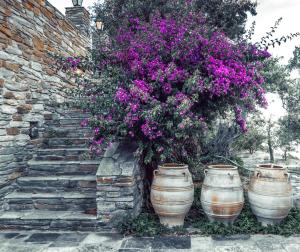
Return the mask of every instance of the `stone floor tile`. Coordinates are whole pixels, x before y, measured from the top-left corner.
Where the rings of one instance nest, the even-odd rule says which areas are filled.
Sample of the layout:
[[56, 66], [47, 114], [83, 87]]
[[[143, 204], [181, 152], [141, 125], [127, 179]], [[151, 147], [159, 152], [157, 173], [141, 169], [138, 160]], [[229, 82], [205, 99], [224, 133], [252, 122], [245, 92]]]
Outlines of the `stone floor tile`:
[[80, 243], [78, 242], [73, 242], [57, 241], [58, 242], [54, 241], [49, 247], [50, 248], [54, 247], [56, 248], [71, 247], [69, 248], [75, 247], [79, 247]]
[[167, 237], [135, 238], [133, 237], [125, 239], [122, 244], [121, 249], [143, 249], [162, 250], [170, 250], [174, 249], [178, 250], [183, 249], [191, 249], [191, 238], [189, 237], [173, 237], [169, 236], [171, 237]]
[[269, 250], [266, 252], [288, 252], [283, 248], [279, 249], [275, 249]]
[[213, 249], [213, 242], [211, 237], [191, 237], [191, 249], [194, 251], [199, 251], [203, 250], [204, 251], [212, 251]]
[[276, 235], [272, 235], [268, 234], [264, 235], [263, 234], [259, 234], [257, 235], [251, 235], [251, 238], [250, 239], [258, 242], [259, 241], [261, 240], [266, 241], [266, 240], [272, 242], [279, 243], [277, 242], [282, 242], [287, 238], [282, 236]]
[[260, 235], [248, 236], [212, 237], [203, 237], [195, 235], [190, 237], [180, 237], [176, 236], [166, 237], [147, 237], [143, 238], [135, 237], [127, 237], [125, 238], [121, 235], [116, 234], [73, 232], [0, 232], [0, 252], [300, 252], [300, 236], [287, 237], [272, 235]]
[[33, 233], [29, 238], [25, 240], [25, 242], [38, 243], [48, 243], [56, 240], [61, 234], [59, 233]]
[[133, 249], [129, 248], [127, 249], [122, 248], [117, 251], [119, 252], [151, 252], [153, 251], [149, 248], [150, 249]]
[[20, 233], [14, 232], [7, 232], [3, 233], [0, 233], [0, 240], [1, 238], [6, 239], [11, 239], [16, 237], [20, 235]]
[[1, 244], [0, 248], [0, 252], [40, 252], [45, 246], [46, 245], [36, 244], [38, 245], [33, 245], [25, 244], [27, 245], [21, 244]]
[[29, 235], [27, 234], [19, 234], [19, 235], [14, 238], [14, 239], [21, 240], [26, 240], [24, 239], [28, 238]]
[[300, 245], [300, 236], [290, 236], [292, 237], [287, 237], [283, 240], [283, 244], [296, 244]]
[[284, 245], [284, 250], [285, 248], [286, 252], [300, 252], [300, 246], [299, 242], [298, 244], [294, 243], [296, 244], [290, 244]]
[[239, 245], [233, 245], [229, 246], [216, 246], [213, 251], [214, 252], [268, 252], [266, 251], [260, 250], [259, 248], [255, 246]]
[[189, 251], [194, 252], [212, 252], [215, 250], [213, 248], [209, 250], [205, 249], [201, 249], [197, 248], [199, 249], [193, 249], [193, 248]]
[[81, 245], [87, 246], [88, 245], [97, 245], [102, 244], [108, 252], [109, 251], [116, 251], [121, 248], [121, 247], [124, 237], [118, 234], [112, 234], [106, 235], [94, 233], [90, 233], [81, 243]]
[[153, 241], [152, 248], [153, 249], [191, 249], [191, 237], [187, 236], [188, 237], [182, 237], [175, 236], [171, 237], [155, 237]]
[[49, 248], [45, 248], [37, 252], [82, 252], [78, 249], [80, 248], [74, 247], [58, 247], [60, 248], [56, 247], [47, 247]]
[[213, 243], [213, 247], [228, 247], [226, 246], [233, 247], [257, 247], [257, 245], [254, 241], [248, 240], [232, 240], [234, 241], [228, 240], [218, 240], [220, 241], [213, 240], [212, 245]]
[[120, 249], [150, 249], [154, 243], [154, 238], [142, 238], [131, 237], [127, 238], [123, 241]]
[[56, 240], [56, 241], [71, 242], [77, 242], [79, 243], [83, 241], [88, 235], [88, 233], [63, 233], [65, 234], [61, 234]]
[[200, 250], [184, 249], [175, 249], [177, 250], [171, 249], [151, 249], [151, 252], [175, 252], [173, 251], [178, 252], [209, 252], [207, 251], [212, 252], [209, 250]]
[[119, 242], [119, 243], [123, 241], [124, 237], [122, 235], [118, 234], [107, 234], [95, 233], [91, 233], [86, 236], [86, 238], [80, 243], [83, 244], [97, 244], [105, 242], [110, 243], [115, 243]]
[[278, 251], [280, 250], [284, 251], [284, 248], [282, 242], [278, 240], [277, 242], [273, 240], [266, 239], [262, 239], [262, 240], [256, 242], [257, 247], [261, 249], [263, 251], [273, 251], [271, 252], [278, 250]]
[[106, 244], [101, 244], [103, 245], [87, 245], [79, 248], [78, 251], [79, 252], [117, 252], [118, 250], [119, 249], [114, 249], [108, 248], [104, 245]]
[[214, 235], [210, 238], [212, 238], [212, 240], [217, 241], [233, 241], [240, 240], [238, 241], [245, 240], [249, 240], [251, 236], [248, 234], [238, 234], [236, 235], [227, 236], [219, 235]]

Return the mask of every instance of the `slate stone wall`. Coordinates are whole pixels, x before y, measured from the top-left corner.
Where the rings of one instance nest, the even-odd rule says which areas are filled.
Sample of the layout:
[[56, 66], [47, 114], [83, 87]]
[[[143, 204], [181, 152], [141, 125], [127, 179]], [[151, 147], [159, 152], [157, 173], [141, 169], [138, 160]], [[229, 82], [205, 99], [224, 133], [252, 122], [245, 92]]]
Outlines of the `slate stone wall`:
[[125, 143], [121, 144], [113, 144], [106, 152], [99, 166], [96, 177], [97, 181], [97, 215], [99, 223], [104, 227], [113, 227], [128, 216], [135, 217], [140, 213], [143, 205], [143, 183], [144, 173], [133, 154], [136, 149], [135, 145], [131, 143]]
[[85, 36], [56, 9], [45, 0], [0, 0], [0, 7], [0, 199], [10, 190], [9, 185], [26, 170], [27, 162], [31, 157], [31, 151], [41, 143], [36, 133], [38, 128], [40, 137], [44, 127], [45, 121], [53, 119], [53, 113], [62, 110], [60, 106], [67, 98], [63, 91], [74, 86], [63, 72], [56, 72], [53, 68], [53, 61], [47, 53], [55, 53], [67, 56], [72, 55], [86, 55], [90, 44], [90, 39]]
[[70, 21], [71, 21], [73, 25], [74, 25], [79, 29], [81, 33], [87, 35], [85, 36], [90, 36], [90, 29], [91, 31], [90, 22], [90, 15], [88, 11], [83, 7], [79, 6], [72, 6], [74, 7], [70, 7], [66, 8], [66, 18]]

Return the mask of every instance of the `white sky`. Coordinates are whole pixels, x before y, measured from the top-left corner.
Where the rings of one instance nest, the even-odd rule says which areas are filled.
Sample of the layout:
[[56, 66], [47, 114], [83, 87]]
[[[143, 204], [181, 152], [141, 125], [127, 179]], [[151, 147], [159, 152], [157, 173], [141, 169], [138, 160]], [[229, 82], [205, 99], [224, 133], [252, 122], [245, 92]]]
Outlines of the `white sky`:
[[[260, 38], [265, 35], [265, 33], [270, 31], [270, 27], [273, 26], [276, 20], [282, 16], [283, 19], [274, 36], [279, 38], [284, 35], [288, 35], [290, 33], [300, 32], [300, 0], [258, 0], [257, 16], [249, 18], [247, 27], [250, 27], [253, 21], [256, 21], [256, 26], [255, 33], [253, 37], [253, 42], [260, 41]], [[300, 45], [300, 36], [292, 41], [268, 50], [275, 56], [280, 56], [284, 57], [281, 63], [287, 63], [292, 56], [292, 53], [296, 45]], [[285, 112], [279, 98], [273, 95], [268, 95], [267, 97], [269, 105], [267, 110], [263, 110], [263, 114], [267, 117], [271, 116], [275, 119], [285, 114]], [[64, 14], [65, 12], [65, 7], [69, 7], [73, 6], [71, 0], [47, 0]], [[93, 5], [96, 0], [83, 0], [83, 5], [87, 8]]]
[[[292, 32], [293, 33], [300, 32], [300, 0], [258, 0], [257, 16], [249, 18], [248, 23], [249, 28], [254, 20], [256, 22], [256, 26], [255, 33], [253, 37], [253, 42], [260, 41], [260, 38], [265, 35], [266, 32], [270, 31], [270, 27], [274, 25], [274, 24], [278, 18], [282, 17], [283, 19], [274, 36], [274, 38], [279, 38]], [[273, 94], [268, 94], [267, 99], [269, 104], [268, 108], [262, 110], [264, 116], [268, 118], [271, 117], [275, 120], [284, 115], [285, 111], [282, 107], [282, 103], [278, 96]], [[280, 56], [284, 57], [281, 63], [287, 63], [290, 58], [292, 57], [294, 49], [296, 45], [300, 46], [300, 37], [293, 40], [283, 44], [274, 48], [270, 48], [269, 51], [275, 56]]]
[[[282, 17], [283, 19], [281, 23], [274, 36], [279, 38], [292, 32], [293, 33], [300, 32], [300, 0], [258, 0], [257, 16], [249, 18], [248, 22], [248, 26], [250, 26], [254, 20], [256, 22], [256, 26], [255, 33], [253, 39], [254, 42], [259, 41], [261, 37], [265, 35], [265, 33], [270, 31], [270, 27], [274, 25], [274, 24], [278, 18]], [[276, 47], [269, 50], [274, 56], [283, 56], [284, 58], [283, 63], [287, 63], [288, 59], [292, 57], [292, 53], [296, 45], [300, 45], [300, 37], [293, 40], [282, 45]]]

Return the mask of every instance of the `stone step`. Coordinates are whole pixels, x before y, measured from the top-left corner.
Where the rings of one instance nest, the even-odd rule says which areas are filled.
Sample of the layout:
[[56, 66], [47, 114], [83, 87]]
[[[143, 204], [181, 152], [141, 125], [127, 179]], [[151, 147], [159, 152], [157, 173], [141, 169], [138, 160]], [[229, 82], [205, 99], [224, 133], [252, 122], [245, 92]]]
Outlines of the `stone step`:
[[77, 148], [88, 147], [89, 145], [90, 139], [88, 138], [48, 138], [50, 139], [45, 139], [43, 143], [43, 147], [48, 148], [59, 148], [63, 147], [70, 148]]
[[29, 161], [28, 162], [28, 166], [27, 175], [30, 176], [40, 176], [69, 175], [92, 175], [96, 174], [97, 169], [100, 163], [100, 160], [93, 160], [71, 161], [43, 161], [31, 160]]
[[67, 110], [66, 112], [65, 110], [64, 117], [69, 117], [73, 118], [71, 117], [78, 118], [89, 118], [92, 114], [88, 112], [85, 112], [81, 110]]
[[60, 161], [64, 161], [64, 160], [68, 161], [91, 160], [100, 160], [102, 156], [96, 156], [92, 153], [91, 153], [89, 149], [85, 148], [79, 148], [69, 149], [64, 148], [60, 148], [56, 149], [38, 149], [35, 154], [33, 159], [41, 161], [51, 160], [53, 161], [55, 160]]
[[63, 126], [66, 127], [81, 127], [81, 122], [87, 117], [81, 118], [69, 118], [63, 117], [65, 118], [58, 118], [51, 120], [49, 120], [45, 123], [49, 126], [53, 126], [57, 125], [61, 127]]
[[14, 211], [29, 210], [40, 210], [63, 211], [72, 211], [91, 212], [95, 212], [96, 206], [96, 193], [63, 192], [43, 193], [45, 192], [34, 193], [30, 192], [20, 192], [16, 191], [9, 194], [4, 197], [4, 205], [5, 209]]
[[89, 113], [85, 113], [81, 111], [77, 112], [71, 112], [70, 111], [66, 112], [63, 116], [65, 118], [76, 118], [74, 119], [79, 118], [83, 119], [90, 118], [92, 115]]
[[23, 192], [32, 192], [30, 193], [46, 192], [50, 193], [57, 192], [75, 192], [90, 193], [88, 192], [95, 193], [96, 191], [96, 176], [87, 175], [85, 176], [76, 176], [45, 176], [31, 177], [27, 176], [25, 177], [21, 177], [17, 179], [17, 185], [18, 191]]
[[94, 231], [99, 230], [96, 215], [86, 214], [82, 212], [74, 211], [60, 211], [34, 210], [29, 211], [8, 211], [0, 212], [0, 229], [3, 230], [9, 229], [10, 230], [59, 230], [66, 231], [70, 230], [75, 231]]
[[93, 133], [92, 134], [92, 130], [90, 128], [86, 128], [78, 127], [77, 128], [73, 127], [53, 127], [49, 129], [44, 133], [44, 138], [68, 138], [66, 137], [73, 138], [79, 138], [77, 137], [84, 138], [91, 138]]
[[69, 112], [67, 113], [62, 117], [67, 118], [83, 119], [86, 119], [91, 117], [93, 116], [89, 113], [75, 112]]
[[69, 119], [67, 114], [66, 117], [60, 119], [61, 126], [62, 125], [80, 125], [80, 124], [83, 120], [87, 118], [88, 117], [69, 117]]

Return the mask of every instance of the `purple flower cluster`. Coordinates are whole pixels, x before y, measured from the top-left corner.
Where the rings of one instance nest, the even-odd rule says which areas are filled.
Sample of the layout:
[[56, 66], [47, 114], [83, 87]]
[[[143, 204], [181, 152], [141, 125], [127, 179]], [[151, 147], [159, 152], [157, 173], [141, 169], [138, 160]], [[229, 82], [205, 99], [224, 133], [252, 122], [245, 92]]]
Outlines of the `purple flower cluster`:
[[127, 103], [129, 100], [129, 95], [125, 89], [120, 87], [120, 89], [119, 87], [116, 93], [116, 97], [117, 101], [119, 101], [121, 103]]
[[[182, 117], [180, 121], [189, 119], [194, 120], [195, 114], [200, 118], [206, 116], [201, 114], [204, 108], [198, 109], [200, 102], [209, 113], [211, 101], [224, 100], [224, 106], [231, 104], [237, 104], [245, 110], [252, 108], [257, 104], [262, 106], [266, 105], [262, 86], [264, 82], [260, 74], [261, 64], [259, 64], [262, 60], [271, 56], [268, 52], [260, 50], [253, 45], [244, 43], [236, 44], [227, 39], [224, 34], [217, 32], [210, 34], [205, 24], [205, 19], [193, 13], [185, 17], [176, 19], [155, 17], [148, 23], [135, 19], [130, 19], [128, 27], [122, 28], [116, 38], [117, 43], [121, 46], [113, 54], [113, 61], [121, 67], [132, 81], [119, 88], [116, 94], [117, 101], [123, 105], [136, 116], [128, 115], [123, 119], [132, 127], [137, 124], [141, 124], [140, 129], [146, 136], [152, 136], [152, 127], [147, 123], [142, 123], [146, 118], [142, 114], [147, 114], [148, 119], [157, 126], [164, 123], [156, 118], [158, 113], [163, 117], [164, 112], [170, 113], [170, 109], [166, 110], [162, 109], [153, 116], [150, 110], [148, 114], [144, 112], [159, 103], [161, 108], [174, 106], [173, 113], [178, 113]], [[244, 132], [245, 126], [239, 116], [236, 121]], [[133, 118], [131, 124], [128, 118]], [[168, 103], [168, 100], [177, 102]]]
[[81, 59], [79, 58], [72, 57], [68, 57], [66, 63], [67, 61], [68, 67], [69, 67], [73, 69], [73, 70], [76, 69], [81, 61]]
[[[205, 18], [200, 14], [191, 12], [189, 15], [163, 18], [159, 16], [153, 16], [149, 22], [142, 21], [137, 18], [130, 18], [127, 25], [120, 29], [115, 37], [115, 47], [110, 50], [106, 49], [105, 64], [111, 67], [116, 67], [122, 77], [115, 94], [116, 108], [110, 114], [112, 119], [108, 122], [111, 128], [107, 134], [117, 134], [130, 137], [138, 141], [154, 140], [161, 144], [156, 148], [160, 154], [164, 149], [163, 144], [172, 139], [178, 140], [192, 135], [196, 131], [203, 130], [217, 115], [219, 111], [233, 111], [236, 116], [236, 122], [244, 133], [247, 129], [244, 112], [253, 110], [257, 105], [266, 106], [264, 82], [261, 72], [264, 66], [264, 60], [271, 56], [268, 52], [260, 50], [254, 45], [244, 42], [235, 43], [227, 38], [223, 33], [217, 31], [211, 32], [206, 24]], [[102, 135], [98, 131], [94, 133]]]
[[85, 119], [80, 122], [81, 127], [87, 127], [89, 124], [89, 120], [87, 119]]
[[235, 107], [235, 112], [236, 120], [240, 127], [242, 131], [243, 132], [245, 132], [243, 133], [247, 132], [247, 127], [246, 122], [242, 115], [242, 109], [238, 106]]
[[144, 136], [148, 137], [151, 140], [153, 140], [162, 136], [162, 131], [158, 129], [158, 127], [157, 123], [146, 120], [141, 126], [141, 131], [143, 132]]

